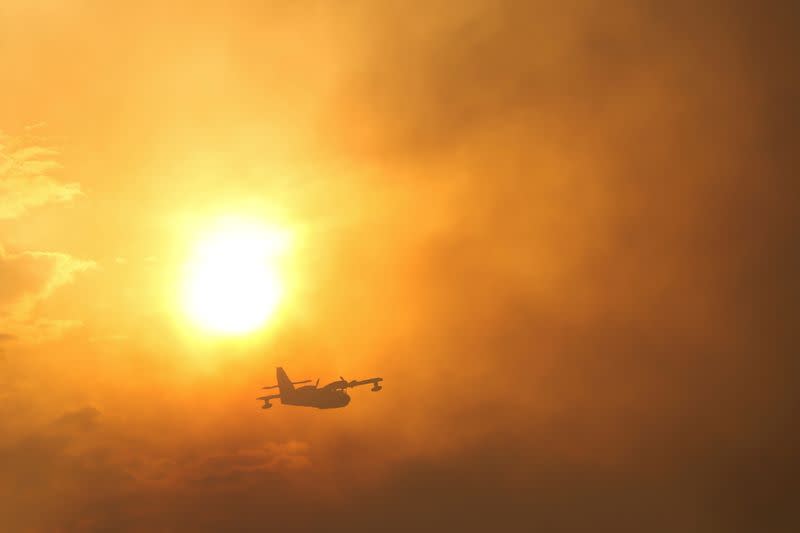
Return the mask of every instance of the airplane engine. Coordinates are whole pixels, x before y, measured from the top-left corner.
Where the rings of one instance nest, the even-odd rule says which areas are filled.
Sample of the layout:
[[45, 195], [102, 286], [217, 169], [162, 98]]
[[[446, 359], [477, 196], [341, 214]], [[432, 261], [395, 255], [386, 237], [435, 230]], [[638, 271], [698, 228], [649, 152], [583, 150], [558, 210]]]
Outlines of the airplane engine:
[[267, 402], [266, 401], [262, 407], [262, 409], [268, 409], [272, 407], [271, 403]]
[[376, 392], [382, 390], [382, 386], [381, 386], [376, 383], [371, 390], [371, 391]]

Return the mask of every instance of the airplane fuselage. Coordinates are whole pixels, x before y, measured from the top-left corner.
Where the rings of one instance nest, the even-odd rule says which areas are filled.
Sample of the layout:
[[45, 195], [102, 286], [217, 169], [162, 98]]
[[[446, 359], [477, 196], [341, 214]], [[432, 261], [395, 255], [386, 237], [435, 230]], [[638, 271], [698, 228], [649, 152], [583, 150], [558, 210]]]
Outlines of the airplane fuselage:
[[326, 388], [317, 388], [313, 386], [298, 387], [295, 390], [282, 392], [280, 396], [281, 404], [288, 405], [313, 407], [321, 409], [339, 408], [347, 406], [350, 401], [350, 397], [344, 390], [325, 387]]

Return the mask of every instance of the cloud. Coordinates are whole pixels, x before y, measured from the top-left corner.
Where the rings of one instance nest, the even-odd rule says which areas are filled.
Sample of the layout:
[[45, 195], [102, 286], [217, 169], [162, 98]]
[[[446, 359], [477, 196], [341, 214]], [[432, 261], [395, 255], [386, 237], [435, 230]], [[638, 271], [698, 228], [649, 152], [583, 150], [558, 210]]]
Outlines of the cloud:
[[[81, 492], [90, 489], [95, 494], [116, 492], [130, 486], [130, 476], [116, 464], [116, 456], [106, 453], [107, 430], [102, 423], [100, 412], [93, 407], [88, 406], [76, 410], [65, 412], [54, 420], [15, 438], [7, 437], [0, 441], [0, 464], [3, 474], [0, 478], [1, 511], [4, 517], [4, 527], [14, 530], [33, 527], [37, 530], [53, 529], [51, 519], [41, 513], [33, 522], [29, 518], [35, 515], [34, 511], [39, 505], [37, 492], [49, 486], [54, 498], [48, 506], [49, 511], [61, 514], [60, 523], [73, 521], [70, 507], [85, 499]], [[99, 496], [88, 496], [89, 501]]]
[[293, 475], [300, 475], [311, 468], [311, 462], [308, 456], [309, 444], [293, 441], [286, 442], [269, 442], [261, 447], [240, 449], [230, 453], [212, 455], [186, 469], [187, 480], [193, 484], [217, 490], [224, 488], [239, 490], [245, 489], [248, 485], [263, 483], [264, 479], [280, 482], [284, 474]]
[[[4, 435], [0, 440], [0, 507], [6, 528], [44, 530], [96, 530], [141, 531], [176, 521], [172, 530], [185, 530], [187, 522], [198, 522], [198, 530], [215, 530], [212, 521], [228, 514], [227, 504], [239, 505], [250, 512], [257, 506], [270, 508], [284, 504], [286, 516], [299, 511], [298, 502], [313, 500], [313, 493], [303, 493], [291, 480], [295, 477], [305, 478], [312, 486], [307, 456], [309, 445], [295, 441], [269, 441], [257, 447], [215, 449], [207, 443], [196, 442], [196, 454], [188, 453], [180, 447], [164, 448], [154, 443], [132, 440], [122, 419], [109, 417], [91, 405], [64, 412], [51, 420], [14, 437]], [[234, 524], [239, 519], [231, 514], [226, 518]], [[39, 497], [44, 491], [53, 497], [43, 499]]]
[[[48, 297], [55, 289], [71, 282], [76, 274], [95, 267], [94, 262], [77, 259], [65, 253], [35, 251], [9, 252], [0, 243], [0, 326], [7, 330], [12, 330], [16, 338], [43, 339], [54, 337], [77, 323], [72, 320], [56, 320], [30, 316], [37, 304]], [[52, 175], [62, 167], [57, 160], [60, 152], [44, 144], [44, 139], [35, 135], [45, 124], [36, 124], [26, 128], [23, 136], [13, 137], [0, 132], [0, 220], [19, 217], [31, 208], [51, 203], [68, 202], [81, 193], [79, 185], [75, 183], [59, 183]]]
[[56, 319], [40, 317], [19, 317], [6, 320], [7, 329], [13, 330], [17, 340], [28, 343], [38, 343], [45, 342], [57, 339], [63, 336], [67, 332], [83, 325], [82, 320], [66, 319]]
[[42, 340], [59, 336], [64, 330], [75, 326], [79, 323], [73, 320], [53, 319], [31, 316], [37, 304], [49, 297], [58, 288], [73, 281], [77, 274], [93, 269], [97, 266], [93, 261], [77, 259], [65, 253], [32, 251], [10, 253], [0, 246], [0, 311], [0, 327], [19, 338], [29, 340], [37, 339]]
[[27, 251], [12, 254], [0, 246], [0, 278], [4, 281], [0, 289], [0, 313], [8, 315], [27, 311], [38, 302], [46, 298], [57, 288], [73, 281], [76, 274], [95, 268], [96, 264], [92, 261], [78, 259], [64, 253], [55, 252]]
[[51, 203], [62, 203], [70, 201], [82, 194], [80, 187], [77, 183], [61, 183], [52, 176], [61, 166], [57, 160], [59, 152], [49, 147], [30, 143], [33, 139], [26, 137], [11, 137], [0, 132], [0, 220], [5, 219], [16, 218], [32, 208]]
[[70, 411], [65, 413], [53, 421], [50, 425], [50, 429], [68, 433], [82, 433], [97, 428], [101, 413], [94, 407], [90, 406], [86, 406], [75, 411]]

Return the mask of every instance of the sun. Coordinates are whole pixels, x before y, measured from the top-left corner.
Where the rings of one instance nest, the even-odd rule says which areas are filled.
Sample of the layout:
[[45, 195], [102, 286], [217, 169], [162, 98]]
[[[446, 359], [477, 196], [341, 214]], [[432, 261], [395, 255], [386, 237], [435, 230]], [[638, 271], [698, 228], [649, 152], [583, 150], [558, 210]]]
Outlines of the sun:
[[259, 329], [274, 315], [284, 294], [279, 268], [280, 260], [286, 249], [288, 242], [288, 232], [253, 221], [234, 218], [227, 218], [219, 222], [199, 240], [185, 268], [182, 296], [184, 310], [193, 323], [208, 332], [235, 335], [248, 333]]

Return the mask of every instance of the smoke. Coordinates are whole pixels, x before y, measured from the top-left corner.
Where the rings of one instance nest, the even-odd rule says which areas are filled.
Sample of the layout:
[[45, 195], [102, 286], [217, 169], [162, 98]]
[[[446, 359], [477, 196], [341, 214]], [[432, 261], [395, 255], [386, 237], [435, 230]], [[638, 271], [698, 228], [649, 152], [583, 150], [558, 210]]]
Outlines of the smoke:
[[[128, 148], [139, 169], [170, 169], [168, 185], [156, 178], [126, 190], [118, 210], [156, 209], [261, 191], [303, 222], [296, 306], [270, 336], [250, 343], [189, 346], [159, 313], [126, 315], [125, 341], [110, 347], [73, 337], [51, 345], [63, 358], [23, 369], [26, 379], [68, 376], [53, 392], [73, 407], [99, 406], [70, 414], [22, 401], [21, 412], [52, 420], [14, 429], [0, 455], [12, 529], [32, 523], [34, 496], [46, 494], [51, 483], [67, 482], [62, 505], [53, 504], [35, 528], [208, 530], [274, 527], [361, 529], [537, 528], [548, 531], [760, 531], [788, 527], [796, 475], [795, 391], [798, 254], [794, 245], [793, 132], [792, 6], [766, 5], [753, 9], [711, 4], [577, 1], [548, 6], [528, 2], [440, 1], [410, 6], [407, 2], [358, 2], [335, 8], [307, 1], [297, 8], [255, 7], [163, 14], [154, 39], [183, 70], [156, 69], [145, 48], [101, 92], [128, 96], [119, 116], [148, 134]], [[281, 364], [293, 379], [382, 375], [385, 387], [378, 395], [358, 390], [348, 408], [331, 414], [280, 408], [261, 413], [252, 397]], [[181, 34], [181, 46], [168, 47], [170, 17], [220, 25]], [[179, 61], [194, 40], [205, 42], [213, 62]], [[215, 71], [227, 76], [176, 98], [192, 82], [215, 79]], [[137, 107], [164, 110], [158, 120], [135, 117]], [[31, 497], [13, 495], [21, 479], [29, 483]], [[265, 177], [270, 163], [293, 177]], [[214, 170], [197, 178], [195, 166]]]

